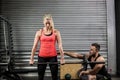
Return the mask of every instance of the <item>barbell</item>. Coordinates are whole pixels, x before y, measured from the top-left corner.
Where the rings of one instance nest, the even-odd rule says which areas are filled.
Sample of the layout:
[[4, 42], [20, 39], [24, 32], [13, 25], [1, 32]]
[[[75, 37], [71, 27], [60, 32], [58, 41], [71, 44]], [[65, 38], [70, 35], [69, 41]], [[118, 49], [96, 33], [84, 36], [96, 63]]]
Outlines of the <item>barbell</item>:
[[[104, 64], [106, 62], [99, 62], [93, 61], [95, 62], [88, 61], [87, 62], [83, 61], [77, 62], [73, 61], [75, 62], [71, 61], [73, 62], [68, 61], [67, 63], [67, 61], [63, 64], [85, 64], [83, 63], [90, 64]], [[29, 64], [29, 62], [27, 63], [12, 63], [15, 65], [19, 65], [17, 66], [22, 65], [20, 66], [25, 65], [31, 65], [44, 64], [62, 64], [59, 62], [43, 62], [39, 63], [35, 62], [34, 64]], [[0, 63], [0, 66], [7, 66], [9, 64], [7, 63]]]

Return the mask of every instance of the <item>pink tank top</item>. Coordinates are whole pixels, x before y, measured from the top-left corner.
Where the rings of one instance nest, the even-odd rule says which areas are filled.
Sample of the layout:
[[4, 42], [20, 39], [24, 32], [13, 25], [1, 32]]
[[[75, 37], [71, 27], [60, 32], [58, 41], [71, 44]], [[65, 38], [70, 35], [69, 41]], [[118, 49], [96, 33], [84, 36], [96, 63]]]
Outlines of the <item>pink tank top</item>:
[[51, 35], [48, 36], [47, 34], [46, 36], [42, 30], [42, 34], [40, 38], [40, 47], [38, 56], [43, 57], [50, 57], [57, 56], [56, 45], [56, 37], [54, 31], [53, 31]]

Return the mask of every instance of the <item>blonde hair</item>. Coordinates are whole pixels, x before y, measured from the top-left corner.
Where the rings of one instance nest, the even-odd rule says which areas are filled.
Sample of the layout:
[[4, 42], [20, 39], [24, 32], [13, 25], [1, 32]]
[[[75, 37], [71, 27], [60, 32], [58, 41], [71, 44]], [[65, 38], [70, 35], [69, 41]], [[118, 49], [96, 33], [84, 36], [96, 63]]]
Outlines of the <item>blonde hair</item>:
[[50, 18], [51, 20], [51, 29], [54, 30], [54, 24], [53, 19], [51, 14], [45, 14], [43, 17], [43, 22], [45, 18]]

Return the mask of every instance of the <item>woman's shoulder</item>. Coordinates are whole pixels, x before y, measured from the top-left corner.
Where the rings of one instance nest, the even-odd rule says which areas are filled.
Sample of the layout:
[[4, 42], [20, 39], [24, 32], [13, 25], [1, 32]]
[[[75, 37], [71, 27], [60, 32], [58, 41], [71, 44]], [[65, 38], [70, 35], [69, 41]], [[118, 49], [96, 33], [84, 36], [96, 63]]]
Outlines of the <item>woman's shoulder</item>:
[[41, 29], [40, 29], [36, 31], [36, 34], [41, 35], [41, 34], [43, 30]]
[[59, 33], [60, 31], [58, 29], [54, 29], [54, 33]]

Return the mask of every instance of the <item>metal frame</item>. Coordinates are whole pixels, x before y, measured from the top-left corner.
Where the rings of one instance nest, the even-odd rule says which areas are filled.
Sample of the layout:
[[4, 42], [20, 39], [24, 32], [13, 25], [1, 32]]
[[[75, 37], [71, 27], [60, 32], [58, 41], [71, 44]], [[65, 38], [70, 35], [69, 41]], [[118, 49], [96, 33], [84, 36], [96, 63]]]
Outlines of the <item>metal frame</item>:
[[115, 17], [114, 4], [114, 0], [106, 0], [107, 14], [107, 31], [108, 37], [107, 35], [108, 41], [108, 72], [112, 74], [116, 74], [116, 42], [115, 27]]

